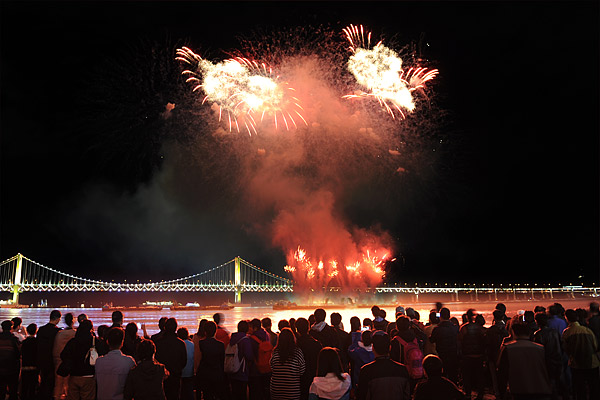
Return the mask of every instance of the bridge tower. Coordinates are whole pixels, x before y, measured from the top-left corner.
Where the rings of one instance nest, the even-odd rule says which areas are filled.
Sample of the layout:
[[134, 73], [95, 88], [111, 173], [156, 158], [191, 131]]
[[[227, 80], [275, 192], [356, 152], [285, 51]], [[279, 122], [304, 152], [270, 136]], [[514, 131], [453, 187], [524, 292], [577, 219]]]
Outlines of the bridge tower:
[[13, 283], [13, 287], [12, 291], [13, 293], [12, 304], [17, 305], [19, 302], [19, 295], [21, 286], [22, 270], [22, 260], [23, 256], [19, 253], [17, 255], [17, 261]]
[[235, 265], [235, 300], [234, 299], [235, 304], [241, 304], [242, 299], [241, 278], [241, 258], [238, 256], [236, 256], [234, 261]]

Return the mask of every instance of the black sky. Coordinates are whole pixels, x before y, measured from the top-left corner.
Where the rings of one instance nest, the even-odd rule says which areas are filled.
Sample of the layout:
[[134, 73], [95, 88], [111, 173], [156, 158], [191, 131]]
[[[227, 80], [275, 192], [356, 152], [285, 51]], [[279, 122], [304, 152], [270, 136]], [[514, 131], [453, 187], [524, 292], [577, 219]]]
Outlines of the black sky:
[[[151, 135], [152, 127], [127, 125], [132, 119], [117, 121], [120, 136], [97, 137], [97, 121], [85, 119], [91, 105], [102, 101], [102, 84], [89, 83], [102, 76], [103, 68], [136, 61], [129, 55], [146, 51], [151, 43], [186, 43], [219, 56], [238, 45], [237, 37], [264, 30], [324, 24], [337, 31], [351, 23], [367, 25], [379, 34], [403, 44], [418, 40], [423, 31], [426, 35], [425, 57], [442, 72], [435, 87], [440, 107], [448, 112], [443, 127], [448, 143], [441, 146], [433, 181], [424, 186], [432, 194], [410, 213], [384, 209], [367, 214], [390, 219], [381, 223], [397, 238], [405, 264], [392, 266], [402, 281], [589, 283], [599, 281], [598, 55], [598, 2], [331, 2], [208, 3], [200, 2], [1, 2], [1, 214], [0, 259], [7, 259], [18, 252], [53, 268], [90, 277], [139, 278], [141, 266], [150, 265], [154, 275], [173, 277], [201, 266], [214, 266], [238, 255], [281, 275], [285, 259], [279, 251], [266, 247], [261, 241], [206, 218], [230, 243], [201, 249], [208, 254], [196, 262], [183, 254], [168, 270], [143, 258], [108, 250], [112, 230], [90, 229], [98, 237], [81, 237], [81, 225], [75, 230], [71, 210], [95, 185], [109, 185], [116, 197], [139, 192], [140, 184], [149, 182], [160, 170], [165, 138]], [[99, 209], [119, 206], [99, 203]], [[365, 215], [351, 215], [357, 222]]]

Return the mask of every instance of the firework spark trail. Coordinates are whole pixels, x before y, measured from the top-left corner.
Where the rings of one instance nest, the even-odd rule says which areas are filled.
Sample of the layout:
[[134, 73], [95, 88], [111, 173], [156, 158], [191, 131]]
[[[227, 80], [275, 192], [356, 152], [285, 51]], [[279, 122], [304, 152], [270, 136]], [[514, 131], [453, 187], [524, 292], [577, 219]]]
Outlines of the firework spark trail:
[[375, 97], [393, 118], [396, 118], [394, 110], [398, 112], [401, 117], [405, 118], [405, 111], [412, 112], [415, 108], [412, 92], [424, 87], [424, 83], [434, 78], [438, 73], [438, 69], [430, 70], [423, 68], [410, 68], [406, 73], [402, 68], [402, 60], [395, 51], [383, 45], [381, 41], [370, 49], [371, 32], [367, 32], [367, 39], [365, 43], [365, 34], [363, 26], [351, 25], [343, 30], [350, 44], [349, 50], [353, 53], [348, 60], [348, 69], [354, 76], [357, 82], [369, 91], [359, 91], [353, 94], [342, 96], [347, 98]]
[[188, 77], [186, 81], [195, 85], [193, 91], [202, 90], [205, 94], [202, 103], [208, 102], [216, 104], [219, 108], [219, 122], [223, 116], [223, 110], [227, 113], [228, 129], [232, 131], [234, 125], [239, 133], [240, 122], [244, 124], [249, 134], [257, 134], [255, 114], [260, 114], [260, 122], [264, 120], [265, 114], [272, 115], [275, 127], [279, 127], [278, 116], [288, 130], [292, 127], [297, 127], [296, 119], [300, 119], [307, 124], [301, 113], [302, 107], [298, 99], [294, 94], [295, 90], [284, 82], [279, 82], [279, 76], [274, 76], [272, 69], [265, 64], [240, 57], [225, 60], [216, 64], [204, 59], [188, 48], [184, 47], [177, 50], [177, 60], [189, 65], [191, 69], [184, 70], [182, 74]]

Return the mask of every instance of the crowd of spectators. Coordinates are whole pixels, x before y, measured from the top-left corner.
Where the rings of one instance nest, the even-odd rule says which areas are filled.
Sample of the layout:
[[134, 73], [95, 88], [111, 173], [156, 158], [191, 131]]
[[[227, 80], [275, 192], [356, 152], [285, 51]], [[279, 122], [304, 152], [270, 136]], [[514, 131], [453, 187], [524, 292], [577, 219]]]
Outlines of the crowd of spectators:
[[[48, 399], [229, 400], [399, 399], [403, 400], [492, 398], [501, 399], [600, 399], [599, 351], [600, 319], [598, 302], [591, 302], [589, 309], [566, 310], [558, 303], [508, 316], [504, 304], [498, 303], [488, 327], [483, 316], [470, 308], [462, 317], [462, 324], [440, 302], [430, 311], [427, 323], [421, 322], [419, 313], [411, 308], [397, 307], [394, 320], [389, 322], [385, 311], [376, 306], [371, 309], [372, 315], [362, 320], [352, 316], [346, 332], [340, 313], [331, 313], [328, 324], [326, 310], [318, 308], [308, 317], [278, 321], [278, 332], [273, 332], [270, 318], [238, 321], [236, 332], [230, 333], [223, 326], [223, 314], [214, 314], [212, 322], [203, 318], [192, 335], [172, 317], [158, 320], [159, 332], [150, 337], [142, 324], [140, 337], [136, 322], [123, 326], [124, 316], [119, 310], [112, 314], [112, 326], [101, 325], [97, 329], [84, 313], [78, 316], [52, 311], [47, 324], [38, 328], [33, 322], [24, 329], [20, 317], [1, 322], [0, 345], [0, 399]], [[65, 328], [58, 327], [62, 316]]]

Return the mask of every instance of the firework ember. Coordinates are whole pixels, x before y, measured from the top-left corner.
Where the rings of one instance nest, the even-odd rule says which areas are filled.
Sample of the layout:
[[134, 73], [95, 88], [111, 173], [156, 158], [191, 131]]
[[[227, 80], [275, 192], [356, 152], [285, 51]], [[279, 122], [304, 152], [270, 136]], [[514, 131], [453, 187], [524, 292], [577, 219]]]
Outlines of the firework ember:
[[402, 70], [402, 60], [395, 51], [383, 45], [381, 41], [370, 49], [370, 41], [371, 35], [369, 31], [365, 42], [364, 28], [352, 25], [344, 30], [346, 36], [350, 43], [350, 50], [352, 54], [348, 62], [348, 69], [360, 85], [366, 88], [368, 92], [358, 91], [343, 98], [358, 98], [371, 96], [377, 99], [394, 119], [396, 110], [403, 119], [406, 111], [412, 112], [415, 108], [412, 92], [424, 87], [424, 83], [434, 78], [438, 73], [438, 69], [430, 70], [423, 68], [411, 68], [407, 71]]
[[288, 129], [297, 127], [297, 121], [306, 122], [301, 114], [302, 108], [294, 94], [295, 90], [284, 82], [280, 82], [279, 77], [273, 75], [272, 69], [265, 64], [239, 57], [226, 60], [216, 64], [202, 58], [188, 48], [184, 47], [178, 50], [176, 59], [189, 65], [192, 69], [186, 69], [181, 73], [188, 76], [187, 82], [195, 84], [194, 91], [201, 90], [205, 93], [203, 103], [207, 101], [216, 105], [219, 111], [219, 121], [225, 120], [223, 112], [227, 114], [226, 121], [231, 132], [235, 128], [239, 133], [242, 123], [249, 135], [258, 133], [256, 127], [257, 122], [262, 122], [266, 115], [272, 118], [275, 127], [284, 126]]

